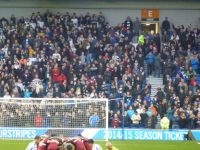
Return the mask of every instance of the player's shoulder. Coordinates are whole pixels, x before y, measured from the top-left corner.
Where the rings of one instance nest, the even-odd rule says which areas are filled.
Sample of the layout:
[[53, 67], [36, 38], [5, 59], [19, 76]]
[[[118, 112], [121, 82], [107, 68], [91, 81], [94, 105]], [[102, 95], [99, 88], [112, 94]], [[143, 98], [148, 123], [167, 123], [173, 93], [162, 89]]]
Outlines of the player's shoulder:
[[27, 150], [31, 150], [36, 148], [37, 147], [34, 141], [33, 141], [29, 143], [26, 149]]
[[102, 150], [102, 147], [98, 144], [93, 144], [92, 150]]

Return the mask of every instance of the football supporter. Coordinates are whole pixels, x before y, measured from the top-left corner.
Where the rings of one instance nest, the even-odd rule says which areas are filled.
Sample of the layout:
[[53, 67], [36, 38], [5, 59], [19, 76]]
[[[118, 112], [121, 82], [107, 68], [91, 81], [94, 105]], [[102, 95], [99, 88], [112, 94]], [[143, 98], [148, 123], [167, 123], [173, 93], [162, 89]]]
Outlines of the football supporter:
[[[77, 14], [45, 12], [47, 13], [34, 13], [28, 17], [29, 22], [16, 18], [15, 22], [9, 19], [3, 18], [7, 21], [3, 24], [1, 31], [0, 54], [0, 97], [11, 98], [21, 97], [46, 98], [74, 98], [80, 97], [105, 98], [112, 99], [110, 106], [110, 112], [117, 113], [120, 122], [122, 121], [122, 107], [123, 97], [129, 97], [124, 105], [125, 115], [131, 105], [134, 112], [138, 109], [145, 108], [145, 112], [139, 115], [147, 116], [143, 120], [149, 120], [149, 123], [156, 122], [156, 117], [165, 115], [169, 106], [172, 108], [171, 113], [178, 112], [183, 108], [183, 113], [177, 113], [176, 121], [170, 120], [170, 128], [175, 124], [181, 128], [199, 128], [199, 122], [196, 118], [199, 111], [200, 75], [200, 28], [193, 26], [174, 26], [170, 27], [171, 22], [166, 18], [162, 26], [162, 40], [155, 32], [140, 34], [140, 21], [134, 22], [128, 17], [125, 22], [118, 26], [110, 26], [103, 15], [99, 14], [95, 22], [91, 14], [87, 14], [79, 16]], [[20, 117], [20, 127], [71, 127], [75, 125], [82, 127], [103, 127], [105, 115], [97, 114], [98, 118], [93, 117], [88, 121], [81, 124], [74, 110], [59, 106], [51, 107], [53, 106], [39, 108], [37, 105], [27, 106], [20, 106], [13, 103], [12, 105], [4, 103], [0, 108], [0, 112], [4, 112], [0, 117], [0, 126], [7, 127], [18, 126]], [[163, 75], [164, 95], [159, 90], [153, 99], [150, 97], [151, 93], [151, 86], [147, 86], [146, 80], [147, 74], [159, 76]], [[148, 109], [152, 102], [158, 113], [152, 117], [152, 110]], [[129, 116], [126, 116], [125, 126], [129, 127], [132, 122]], [[70, 115], [67, 117], [59, 115], [60, 113]], [[88, 109], [88, 116], [94, 116]], [[111, 115], [109, 119], [112, 120], [114, 116]], [[114, 127], [121, 127], [121, 123]], [[140, 122], [138, 127], [144, 126]], [[12, 31], [8, 29], [12, 26]], [[148, 66], [146, 71], [146, 62]], [[111, 120], [109, 125], [112, 126]], [[40, 115], [36, 114], [40, 111]]]
[[165, 116], [160, 120], [160, 123], [161, 129], [169, 129], [169, 125], [170, 125], [169, 119]]

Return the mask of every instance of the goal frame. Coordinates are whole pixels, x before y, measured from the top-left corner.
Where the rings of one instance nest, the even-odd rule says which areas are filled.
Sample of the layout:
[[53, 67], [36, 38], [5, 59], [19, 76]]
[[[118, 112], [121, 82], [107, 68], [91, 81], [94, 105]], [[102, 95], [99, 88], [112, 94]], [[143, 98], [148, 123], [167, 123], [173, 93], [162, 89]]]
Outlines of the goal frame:
[[[69, 100], [77, 102], [77, 103], [82, 101], [82, 103], [87, 103], [96, 101], [99, 102], [99, 101], [106, 102], [105, 108], [106, 112], [106, 119], [105, 128], [91, 128], [93, 127], [85, 128], [76, 128], [78, 127], [72, 128], [42, 128], [45, 129], [49, 129], [62, 130], [79, 129], [105, 129], [105, 131], [104, 140], [108, 141], [109, 133], [109, 103], [109, 99], [105, 98], [4, 98], [0, 97], [0, 103], [11, 104], [16, 104], [33, 105], [42, 105], [40, 104], [31, 103], [30, 101], [40, 101], [44, 100], [53, 101], [65, 101]], [[27, 129], [34, 129], [34, 127], [23, 127], [21, 128]], [[17, 129], [18, 127], [2, 127], [5, 128], [13, 128]], [[66, 106], [66, 103], [59, 103], [59, 105], [65, 104]], [[83, 102], [86, 101], [88, 102]], [[75, 103], [70, 103], [73, 104]], [[19, 127], [20, 128], [22, 127]]]

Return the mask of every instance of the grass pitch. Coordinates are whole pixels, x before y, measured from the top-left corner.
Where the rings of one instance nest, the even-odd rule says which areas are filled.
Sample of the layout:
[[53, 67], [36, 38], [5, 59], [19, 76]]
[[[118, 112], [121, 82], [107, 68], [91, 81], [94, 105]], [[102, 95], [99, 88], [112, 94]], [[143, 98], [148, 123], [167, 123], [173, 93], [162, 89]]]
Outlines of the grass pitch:
[[[182, 141], [111, 141], [112, 144], [120, 150], [180, 150], [200, 150], [200, 145], [196, 143], [198, 142]], [[25, 150], [26, 147], [30, 141], [24, 140], [0, 140], [0, 150]], [[99, 141], [95, 143], [97, 143], [101, 145], [103, 149], [104, 150], [105, 150], [105, 141]]]

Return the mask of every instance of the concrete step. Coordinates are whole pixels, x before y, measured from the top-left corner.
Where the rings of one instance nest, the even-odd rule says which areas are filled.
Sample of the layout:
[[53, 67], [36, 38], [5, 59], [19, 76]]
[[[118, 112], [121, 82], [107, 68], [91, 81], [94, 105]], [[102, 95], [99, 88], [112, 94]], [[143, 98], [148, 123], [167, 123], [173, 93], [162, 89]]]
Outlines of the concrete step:
[[150, 83], [151, 85], [151, 95], [150, 95], [152, 99], [155, 95], [156, 95], [157, 91], [158, 86], [159, 87], [163, 90], [164, 86], [163, 84], [163, 80], [162, 76], [160, 77], [156, 77], [153, 75], [151, 75], [146, 78], [147, 83]]
[[153, 89], [154, 88], [158, 88], [159, 87], [164, 88], [164, 85], [160, 84], [151, 84], [151, 88]]
[[163, 81], [163, 78], [153, 77], [148, 77], [145, 79], [150, 80], [156, 80]]
[[147, 77], [147, 79], [159, 80], [163, 80], [163, 78], [155, 77]]

